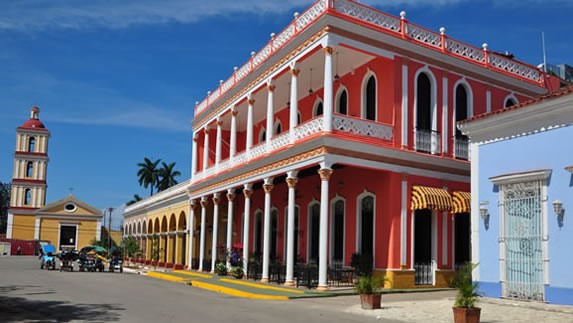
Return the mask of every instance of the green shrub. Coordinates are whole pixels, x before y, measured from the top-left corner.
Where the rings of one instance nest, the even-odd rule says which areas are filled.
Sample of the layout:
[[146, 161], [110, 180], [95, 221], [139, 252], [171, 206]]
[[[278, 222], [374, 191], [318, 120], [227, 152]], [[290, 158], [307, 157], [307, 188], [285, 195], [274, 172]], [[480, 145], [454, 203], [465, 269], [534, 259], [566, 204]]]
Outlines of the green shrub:
[[478, 265], [470, 263], [467, 263], [456, 272], [456, 276], [454, 280], [456, 284], [457, 292], [455, 303], [455, 307], [473, 308], [479, 296], [480, 296], [478, 292], [479, 284], [472, 281], [472, 271]]
[[215, 266], [215, 273], [220, 276], [226, 276], [228, 272], [227, 269], [226, 264], [223, 262], [218, 262]]

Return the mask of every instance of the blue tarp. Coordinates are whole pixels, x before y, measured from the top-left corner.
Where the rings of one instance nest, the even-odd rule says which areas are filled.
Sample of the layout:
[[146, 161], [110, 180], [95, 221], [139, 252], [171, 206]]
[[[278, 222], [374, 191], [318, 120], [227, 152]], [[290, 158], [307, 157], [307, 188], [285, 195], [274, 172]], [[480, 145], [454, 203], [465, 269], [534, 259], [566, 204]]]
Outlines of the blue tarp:
[[48, 244], [43, 246], [44, 252], [48, 253], [52, 252], [50, 253], [55, 253], [56, 251], [56, 249], [54, 245], [53, 245]]

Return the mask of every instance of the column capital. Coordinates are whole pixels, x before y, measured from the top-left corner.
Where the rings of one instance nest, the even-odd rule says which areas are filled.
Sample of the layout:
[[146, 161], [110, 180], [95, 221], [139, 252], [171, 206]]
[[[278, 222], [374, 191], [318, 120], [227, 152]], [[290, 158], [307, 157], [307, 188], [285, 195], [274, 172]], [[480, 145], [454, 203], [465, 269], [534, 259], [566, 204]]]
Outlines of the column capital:
[[194, 135], [196, 136], [193, 136], [193, 140], [194, 142], [198, 142], [198, 136]]
[[250, 105], [254, 105], [255, 103], [255, 99], [249, 98], [248, 101], [249, 106]]
[[267, 88], [269, 92], [273, 92], [275, 90], [276, 86], [272, 84], [268, 84], [267, 87]]
[[326, 168], [322, 169], [319, 169], [318, 172], [322, 181], [327, 181], [329, 180], [331, 175], [332, 175], [333, 170], [331, 169]]
[[229, 189], [227, 192], [227, 198], [229, 202], [232, 202], [236, 196], [235, 191], [234, 189]]
[[289, 189], [290, 188], [295, 188], [298, 182], [298, 178], [287, 178], [286, 181]]
[[295, 77], [297, 77], [299, 75], [300, 71], [300, 69], [292, 68], [290, 71], [291, 75]]
[[208, 134], [209, 130], [209, 128], [207, 125], [203, 130], [204, 134]]
[[334, 53], [334, 48], [330, 46], [326, 46], [328, 47], [324, 47], [323, 49], [326, 55], [332, 55], [333, 51]]
[[206, 208], [208, 205], [208, 199], [207, 197], [203, 197], [200, 202], [202, 208]]
[[238, 115], [238, 109], [237, 111], [234, 107], [231, 111], [232, 116], [235, 117]]
[[219, 118], [218, 118], [216, 123], [219, 128], [223, 123], [223, 121]]
[[249, 188], [247, 189], [246, 187], [243, 191], [243, 193], [245, 197], [246, 198], [250, 198], [253, 192], [253, 190]]
[[219, 193], [214, 193], [213, 196], [212, 200], [215, 205], [219, 205], [218, 204], [220, 201], [220, 197]]
[[266, 193], [270, 193], [274, 187], [274, 185], [272, 184], [265, 184], [264, 183], [263, 188], [265, 192]]

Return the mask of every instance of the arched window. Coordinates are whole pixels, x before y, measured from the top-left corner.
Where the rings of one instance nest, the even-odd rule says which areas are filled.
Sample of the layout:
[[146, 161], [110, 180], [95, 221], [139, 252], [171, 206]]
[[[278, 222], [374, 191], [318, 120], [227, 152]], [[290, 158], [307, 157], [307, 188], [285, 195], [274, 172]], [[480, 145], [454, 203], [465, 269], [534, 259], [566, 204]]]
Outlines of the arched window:
[[360, 197], [359, 198], [358, 205], [359, 211], [358, 222], [359, 220], [358, 227], [359, 232], [358, 239], [358, 248], [359, 252], [366, 263], [370, 263], [373, 267], [374, 243], [374, 230], [373, 232], [374, 224], [374, 195], [367, 193]]
[[271, 231], [270, 252], [270, 258], [272, 259], [276, 259], [278, 255], [278, 211], [276, 208], [271, 210]]
[[332, 260], [338, 262], [342, 262], [344, 258], [344, 237], [345, 215], [345, 201], [340, 198], [334, 202], [332, 207], [331, 234], [330, 233], [331, 240]]
[[[455, 112], [455, 117], [456, 123], [463, 120], [467, 119], [468, 115], [468, 94], [464, 85], [459, 84], [456, 89], [456, 98], [455, 105], [456, 103]], [[462, 136], [461, 132], [456, 126], [456, 137]]]
[[263, 228], [262, 211], [259, 210], [255, 212], [255, 221], [254, 226], [255, 224], [254, 233], [254, 248], [253, 250], [256, 258], [262, 256], [262, 232]]
[[24, 206], [25, 205], [30, 205], [31, 203], [31, 188], [30, 190], [29, 188], [25, 190]]
[[506, 108], [516, 105], [517, 103], [516, 99], [512, 97], [508, 97], [505, 102], [504, 107]]
[[432, 138], [433, 134], [432, 129], [433, 124], [432, 89], [432, 83], [429, 76], [426, 72], [423, 72], [418, 75], [416, 82], [416, 139], [416, 150], [429, 153], [433, 152], [433, 143], [438, 138]]
[[261, 129], [259, 133], [259, 143], [263, 143], [262, 142], [266, 141], [266, 131], [264, 127], [262, 128]]
[[282, 131], [282, 125], [280, 121], [281, 120], [277, 120], [275, 123], [274, 128], [274, 134], [277, 135], [281, 133]]
[[323, 105], [322, 101], [319, 100], [315, 105], [315, 107], [313, 113], [313, 117], [319, 116], [323, 114]]
[[297, 125], [301, 123], [301, 116], [300, 112], [297, 112]]
[[347, 92], [346, 90], [342, 90], [338, 98], [337, 111], [338, 113], [346, 115], [348, 114], [347, 108], [348, 104], [348, 99]]
[[318, 263], [319, 249], [319, 240], [320, 218], [320, 205], [317, 201], [310, 205], [309, 220], [309, 262], [314, 262]]
[[28, 143], [28, 152], [35, 152], [35, 141], [36, 141], [35, 137], [30, 137]]
[[376, 120], [376, 81], [375, 76], [371, 75], [368, 80], [365, 87], [364, 104], [364, 113], [363, 117], [368, 120]]
[[33, 177], [33, 163], [32, 161], [28, 161], [26, 164], [26, 177]]

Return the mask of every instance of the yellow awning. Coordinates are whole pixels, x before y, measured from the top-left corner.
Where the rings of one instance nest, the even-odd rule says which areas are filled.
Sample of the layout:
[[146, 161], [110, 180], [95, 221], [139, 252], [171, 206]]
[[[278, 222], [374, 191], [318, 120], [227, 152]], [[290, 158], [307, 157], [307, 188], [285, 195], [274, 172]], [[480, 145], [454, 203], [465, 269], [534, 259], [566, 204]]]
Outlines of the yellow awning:
[[412, 191], [412, 199], [411, 208], [412, 210], [425, 209], [448, 210], [452, 210], [452, 200], [451, 196], [447, 191], [443, 189], [421, 186], [413, 186]]
[[469, 213], [471, 209], [471, 195], [469, 192], [455, 191], [454, 190], [452, 199], [453, 205], [453, 213]]

